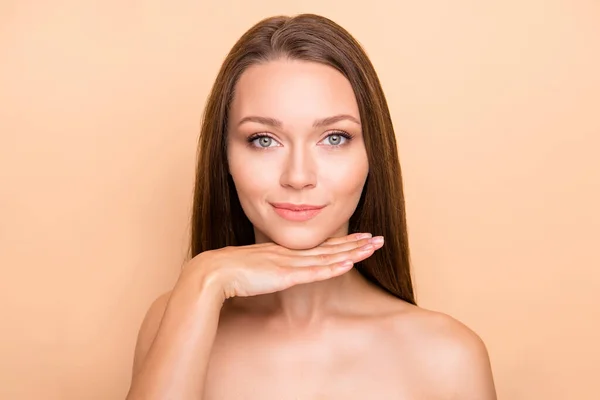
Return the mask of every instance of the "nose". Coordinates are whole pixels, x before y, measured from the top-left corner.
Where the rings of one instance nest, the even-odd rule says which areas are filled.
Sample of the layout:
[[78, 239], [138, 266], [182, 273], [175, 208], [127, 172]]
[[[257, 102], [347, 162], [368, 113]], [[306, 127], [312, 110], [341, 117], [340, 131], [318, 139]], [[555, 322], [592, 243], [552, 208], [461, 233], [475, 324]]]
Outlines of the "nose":
[[280, 182], [282, 186], [299, 190], [314, 187], [316, 186], [316, 164], [313, 156], [311, 152], [298, 146], [296, 146], [290, 153], [287, 158], [281, 175]]

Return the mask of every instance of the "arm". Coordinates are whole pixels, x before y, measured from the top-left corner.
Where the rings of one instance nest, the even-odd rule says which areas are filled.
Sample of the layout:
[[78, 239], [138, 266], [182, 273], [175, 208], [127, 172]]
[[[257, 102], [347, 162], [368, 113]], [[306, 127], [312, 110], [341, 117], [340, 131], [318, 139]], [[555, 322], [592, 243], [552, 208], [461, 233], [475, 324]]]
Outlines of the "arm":
[[216, 334], [220, 311], [223, 302], [222, 291], [206, 277], [200, 280], [200, 289], [174, 291], [161, 296], [152, 304], [141, 326], [135, 352], [132, 383], [126, 400], [174, 398], [178, 399], [201, 399], [204, 389], [204, 379], [206, 375], [210, 353]]
[[237, 296], [252, 296], [280, 291], [295, 285], [329, 279], [347, 272], [353, 264], [371, 256], [383, 243], [370, 245], [370, 235], [353, 234], [343, 237], [331, 238], [315, 248], [301, 251], [287, 249], [273, 243], [267, 243], [244, 246], [230, 246], [200, 253], [185, 266], [172, 292], [157, 299], [149, 310], [138, 335], [131, 388], [126, 400], [151, 400], [155, 399], [202, 400], [205, 380], [212, 347], [216, 336], [221, 307], [227, 298]]

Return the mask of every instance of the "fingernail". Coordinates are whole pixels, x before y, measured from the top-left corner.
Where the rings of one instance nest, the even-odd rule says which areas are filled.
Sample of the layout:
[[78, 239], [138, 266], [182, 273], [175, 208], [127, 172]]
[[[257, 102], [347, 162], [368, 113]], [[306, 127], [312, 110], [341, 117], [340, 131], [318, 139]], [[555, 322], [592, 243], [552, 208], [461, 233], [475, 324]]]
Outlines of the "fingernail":
[[382, 244], [384, 243], [384, 239], [383, 236], [378, 236], [376, 237], [371, 239], [370, 242], [377, 245]]
[[353, 263], [351, 260], [347, 260], [340, 264], [336, 267], [334, 267], [335, 269], [344, 270], [353, 265]]
[[371, 238], [372, 236], [372, 234], [370, 233], [362, 233], [357, 236], [358, 239], [362, 239]]

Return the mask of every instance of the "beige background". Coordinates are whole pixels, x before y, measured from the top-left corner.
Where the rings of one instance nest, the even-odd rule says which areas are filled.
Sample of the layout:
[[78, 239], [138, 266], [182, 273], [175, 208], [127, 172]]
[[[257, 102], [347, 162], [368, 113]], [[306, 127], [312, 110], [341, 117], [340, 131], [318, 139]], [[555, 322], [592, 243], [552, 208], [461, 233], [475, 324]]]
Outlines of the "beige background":
[[200, 115], [208, 91], [225, 54], [242, 33], [261, 18], [275, 14], [320, 13], [343, 25], [364, 45], [380, 76], [393, 114], [404, 173], [418, 299], [422, 306], [450, 313], [480, 334], [489, 348], [500, 400], [590, 400], [600, 398], [598, 383], [600, 351], [600, 233], [600, 2], [588, 1], [325, 1], [252, 1], [46, 1], [0, 1], [0, 399], [118, 399], [126, 396], [136, 332], [150, 301], [173, 284], [185, 253], [196, 144]]

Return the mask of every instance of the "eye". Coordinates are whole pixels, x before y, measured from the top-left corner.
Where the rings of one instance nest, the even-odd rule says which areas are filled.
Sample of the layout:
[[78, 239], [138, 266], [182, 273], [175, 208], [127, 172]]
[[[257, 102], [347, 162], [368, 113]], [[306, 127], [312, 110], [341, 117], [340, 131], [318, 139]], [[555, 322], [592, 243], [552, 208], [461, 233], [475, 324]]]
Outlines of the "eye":
[[330, 133], [324, 140], [328, 140], [330, 145], [334, 147], [338, 147], [346, 144], [352, 139], [352, 135], [342, 131], [335, 131], [337, 132]]
[[[261, 150], [265, 150], [274, 147], [278, 147], [277, 144], [278, 143], [275, 139], [268, 135], [264, 134], [255, 134], [250, 136], [247, 140], [248, 144], [251, 148]], [[328, 135], [324, 140], [329, 142], [327, 147], [333, 147], [335, 148], [347, 145], [350, 140], [352, 140], [353, 136], [343, 131], [334, 131]]]
[[277, 146], [272, 146], [270, 145], [276, 142], [272, 137], [262, 134], [256, 134], [251, 136], [248, 139], [248, 143], [251, 147], [261, 149], [266, 149], [271, 147], [275, 147]]

